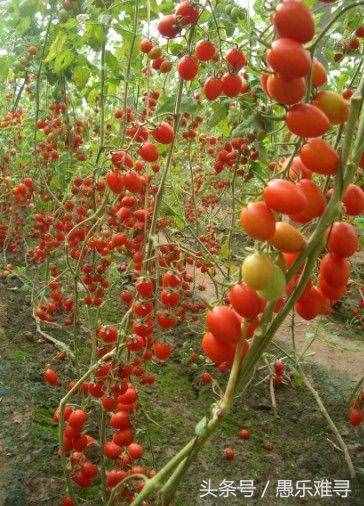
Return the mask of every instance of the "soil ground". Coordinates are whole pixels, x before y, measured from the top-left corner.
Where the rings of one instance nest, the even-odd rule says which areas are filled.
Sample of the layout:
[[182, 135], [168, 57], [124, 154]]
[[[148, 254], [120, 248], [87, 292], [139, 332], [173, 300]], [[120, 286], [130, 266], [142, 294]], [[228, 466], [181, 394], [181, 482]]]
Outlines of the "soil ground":
[[[364, 497], [358, 482], [351, 482], [352, 492], [349, 499], [320, 499], [316, 497], [278, 499], [275, 495], [276, 480], [297, 480], [348, 479], [348, 473], [342, 455], [335, 446], [334, 437], [327, 428], [313, 399], [293, 375], [286, 384], [276, 389], [278, 412], [272, 410], [268, 385], [263, 381], [237, 400], [232, 412], [191, 469], [181, 489], [176, 502], [177, 506], [264, 504], [270, 505], [319, 504], [363, 504]], [[50, 419], [61, 393], [42, 384], [40, 373], [54, 348], [36, 335], [28, 304], [23, 293], [0, 287], [0, 506], [57, 506], [63, 484], [57, 454], [57, 429]], [[200, 387], [197, 383], [197, 373], [177, 353], [173, 360], [162, 366], [163, 370], [156, 388], [152, 388], [141, 396], [141, 431], [137, 436], [148, 447], [149, 465], [159, 468], [193, 435], [196, 423], [204, 415], [214, 396], [210, 386]], [[363, 342], [340, 323], [325, 320], [316, 327], [317, 337], [312, 349], [315, 353], [306, 367], [349, 448], [355, 465], [364, 468], [363, 447], [358, 447], [358, 433], [349, 427], [345, 419], [347, 401], [363, 370]], [[224, 480], [236, 481], [251, 479], [257, 488], [253, 499], [244, 499], [242, 495], [202, 499], [200, 489], [203, 481], [208, 479], [215, 488]], [[315, 327], [297, 319], [295, 327], [298, 347], [302, 350], [312, 337]], [[236, 460], [230, 464], [222, 458], [223, 449], [229, 445], [237, 450]], [[289, 321], [285, 323], [279, 335], [280, 344], [285, 349], [289, 342]], [[252, 431], [252, 438], [243, 442], [236, 436], [242, 426]], [[81, 504], [85, 506], [99, 506], [85, 495]], [[264, 498], [260, 497], [268, 480], [270, 484]], [[257, 384], [264, 374], [254, 379]]]

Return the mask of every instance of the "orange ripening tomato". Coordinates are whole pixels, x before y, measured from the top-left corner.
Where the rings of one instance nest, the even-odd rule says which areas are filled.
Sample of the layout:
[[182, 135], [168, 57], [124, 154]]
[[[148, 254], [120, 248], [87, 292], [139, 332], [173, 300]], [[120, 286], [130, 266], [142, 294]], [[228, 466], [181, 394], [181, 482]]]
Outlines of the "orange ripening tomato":
[[306, 320], [311, 320], [317, 316], [320, 312], [320, 306], [321, 308], [320, 302], [313, 297], [307, 298], [300, 299], [296, 302], [294, 307], [297, 314]]
[[336, 150], [330, 146], [328, 142], [321, 138], [308, 139], [308, 142], [302, 146], [299, 154], [302, 161], [307, 168], [313, 172], [326, 175], [332, 175], [336, 173], [339, 163], [339, 156]]
[[290, 105], [296, 104], [302, 100], [305, 94], [306, 87], [304, 78], [300, 78], [288, 80], [285, 79], [278, 74], [274, 74], [269, 76], [266, 83], [266, 87], [268, 95], [281, 104]]
[[122, 192], [125, 188], [125, 179], [123, 174], [122, 174], [117, 170], [112, 170], [107, 173], [106, 179], [107, 185], [112, 192], [116, 194], [118, 194]]
[[275, 211], [287, 214], [292, 214], [300, 212], [307, 206], [307, 201], [305, 196], [301, 190], [292, 182], [282, 179], [272, 179], [263, 191], [264, 200], [267, 206], [271, 209]]
[[172, 352], [172, 348], [170, 344], [168, 343], [163, 342], [159, 341], [160, 342], [156, 341], [153, 346], [153, 350], [155, 357], [161, 361], [166, 361], [170, 356]]
[[145, 39], [142, 39], [139, 46], [141, 51], [142, 52], [147, 54], [148, 53], [153, 49], [154, 45], [152, 41], [144, 38]]
[[212, 60], [215, 58], [216, 54], [216, 47], [211, 41], [207, 40], [201, 40], [196, 44], [195, 51], [195, 55], [199, 61], [207, 61]]
[[248, 235], [254, 238], [262, 240], [268, 240], [273, 236], [275, 228], [275, 219], [272, 212], [263, 201], [248, 203], [247, 207], [243, 208], [240, 215], [240, 223], [242, 227]]
[[305, 240], [300, 231], [292, 225], [286, 222], [277, 222], [275, 231], [274, 235], [270, 241], [278, 250], [285, 252], [298, 252], [302, 250], [305, 246]]
[[[296, 180], [303, 179], [301, 178], [311, 179], [312, 176], [312, 172], [305, 166], [303, 162], [299, 156], [297, 156], [293, 158], [289, 171], [289, 175], [291, 179]], [[285, 167], [289, 161], [289, 159], [287, 159], [285, 163]]]
[[217, 98], [222, 94], [223, 90], [223, 83], [221, 79], [217, 77], [209, 77], [205, 82], [203, 88], [204, 95], [205, 95], [207, 99], [211, 101], [216, 99]]
[[357, 29], [356, 28], [355, 35], [360, 38], [364, 38], [364, 25], [360, 25]]
[[276, 11], [273, 16], [273, 24], [279, 36], [291, 39], [303, 44], [309, 42], [314, 37], [315, 29], [314, 19], [310, 9], [305, 4], [298, 0], [286, 0], [277, 6]]
[[162, 17], [158, 24], [158, 30], [161, 36], [168, 38], [173, 38], [177, 36], [178, 32], [176, 16], [174, 14], [170, 14]]
[[313, 105], [300, 103], [292, 106], [288, 112], [286, 118], [286, 125], [290, 131], [300, 137], [307, 138], [318, 137], [324, 134], [330, 128], [330, 123], [328, 118], [320, 109]]
[[238, 96], [240, 93], [244, 93], [247, 89], [247, 83], [239, 74], [233, 74], [227, 73], [222, 76], [222, 85], [223, 93], [227, 96], [231, 98]]
[[150, 162], [154, 162], [158, 160], [159, 156], [158, 150], [156, 146], [156, 145], [153, 144], [149, 142], [145, 142], [139, 149], [139, 154], [143, 159], [145, 161]]
[[325, 315], [326, 315], [330, 314], [332, 310], [331, 306], [331, 302], [329, 298], [325, 296], [319, 287], [315, 287], [318, 291], [319, 293], [321, 304], [320, 314]]
[[335, 92], [325, 90], [319, 92], [314, 99], [313, 104], [321, 110], [328, 118], [331, 124], [341, 124], [345, 123], [348, 117], [349, 113], [349, 105], [347, 101], [339, 94]]
[[259, 318], [256, 318], [249, 320], [246, 331], [246, 337], [247, 339], [253, 337], [254, 334], [256, 330], [259, 326], [260, 325], [260, 321]]
[[290, 252], [283, 252], [282, 255], [283, 260], [285, 265], [287, 269], [292, 266], [298, 257], [299, 256], [299, 252], [292, 253]]
[[296, 312], [303, 318], [307, 320], [310, 320], [314, 318], [319, 314], [326, 314], [328, 310], [330, 304], [328, 299], [324, 297], [320, 290], [314, 286], [310, 286], [304, 295], [296, 301], [295, 308]]
[[168, 123], [164, 121], [162, 121], [152, 132], [153, 137], [160, 143], [165, 144], [169, 144], [173, 141], [174, 135], [174, 130], [172, 126]]
[[300, 44], [294, 40], [289, 38], [280, 38], [273, 41], [271, 48], [267, 51], [266, 60], [268, 65], [277, 73], [288, 80], [307, 76], [310, 72], [311, 60], [310, 53]]
[[311, 180], [307, 179], [302, 179], [295, 184], [299, 187], [306, 197], [307, 201], [307, 205], [301, 212], [290, 215], [290, 218], [294, 221], [298, 223], [306, 223], [322, 215], [324, 211], [326, 206], [326, 202], [324, 197], [321, 191]]
[[197, 59], [193, 56], [185, 55], [179, 61], [177, 67], [179, 75], [182, 80], [191, 81], [197, 76], [199, 68], [199, 64]]
[[187, 0], [181, 0], [177, 5], [175, 9], [175, 13], [180, 25], [185, 26], [190, 24], [194, 24], [198, 21], [199, 15], [199, 10], [191, 1]]
[[325, 69], [321, 62], [315, 58], [313, 58], [311, 72], [311, 78], [313, 86], [318, 87], [323, 86], [327, 81], [327, 74]]
[[47, 368], [43, 373], [43, 380], [48, 384], [52, 386], [56, 386], [60, 384], [60, 381], [59, 376], [57, 372], [50, 368]]
[[228, 64], [233, 70], [237, 71], [242, 69], [246, 64], [247, 58], [246, 60], [246, 56], [239, 48], [233, 47], [235, 48], [232, 48], [226, 53], [225, 58]]

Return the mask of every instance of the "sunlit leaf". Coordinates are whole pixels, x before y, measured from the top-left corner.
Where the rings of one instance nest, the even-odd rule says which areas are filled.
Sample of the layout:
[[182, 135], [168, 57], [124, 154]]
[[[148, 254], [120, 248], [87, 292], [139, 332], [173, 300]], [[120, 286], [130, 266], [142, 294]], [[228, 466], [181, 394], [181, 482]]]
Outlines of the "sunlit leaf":
[[78, 88], [83, 89], [86, 85], [89, 79], [91, 73], [88, 67], [84, 66], [78, 66], [74, 69], [73, 74], [73, 80]]

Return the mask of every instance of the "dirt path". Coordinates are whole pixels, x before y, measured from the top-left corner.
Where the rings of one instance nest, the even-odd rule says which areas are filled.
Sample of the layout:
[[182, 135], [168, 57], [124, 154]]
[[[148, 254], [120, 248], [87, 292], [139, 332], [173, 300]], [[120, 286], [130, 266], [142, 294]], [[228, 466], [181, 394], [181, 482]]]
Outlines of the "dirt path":
[[[359, 329], [354, 332], [344, 322], [330, 318], [320, 318], [319, 320], [307, 321], [295, 315], [295, 339], [298, 350], [303, 350], [315, 336], [315, 338], [310, 347], [310, 359], [336, 373], [344, 374], [350, 378], [357, 381], [364, 376], [364, 342], [363, 333]], [[290, 319], [289, 317], [279, 330], [277, 334], [277, 338], [286, 343], [291, 343]], [[364, 262], [364, 252], [360, 251], [354, 258], [352, 264], [354, 269], [358, 270], [358, 273], [363, 270]], [[348, 298], [352, 297], [352, 293], [348, 293]]]
[[[313, 361], [331, 370], [335, 373], [344, 374], [355, 380], [359, 380], [364, 374], [364, 343], [358, 339], [354, 339], [348, 336], [348, 332], [343, 324], [323, 321], [317, 324], [317, 336], [310, 346], [309, 353], [309, 360]], [[306, 321], [296, 316], [295, 321], [295, 340], [298, 351], [301, 352], [309, 345], [314, 336], [313, 328], [315, 324]], [[277, 333], [277, 339], [287, 344], [291, 344], [290, 318], [288, 318]]]

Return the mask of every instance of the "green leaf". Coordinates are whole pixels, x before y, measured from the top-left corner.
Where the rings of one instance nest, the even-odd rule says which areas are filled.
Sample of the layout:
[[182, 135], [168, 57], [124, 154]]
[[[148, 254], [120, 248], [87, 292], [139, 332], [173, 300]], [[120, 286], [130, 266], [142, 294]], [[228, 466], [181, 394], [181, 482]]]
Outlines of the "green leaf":
[[292, 377], [294, 385], [295, 385], [298, 387], [302, 387], [304, 386], [304, 382], [301, 375], [296, 372], [297, 371], [291, 370]]
[[346, 25], [347, 29], [351, 31], [354, 31], [357, 27], [361, 25], [362, 21], [362, 16], [363, 12], [358, 9], [357, 11], [353, 9], [350, 12], [350, 16], [347, 16]]
[[159, 11], [164, 14], [170, 14], [175, 6], [173, 0], [163, 0], [160, 6], [159, 7]]
[[184, 210], [178, 209], [178, 205], [176, 199], [176, 195], [174, 195], [174, 201], [172, 205], [170, 205], [167, 201], [164, 205], [164, 211], [166, 215], [172, 217], [177, 228], [182, 228], [185, 226], [185, 222], [182, 215], [183, 211]]
[[[192, 114], [197, 112], [200, 107], [197, 102], [193, 101], [190, 97], [183, 97], [181, 101], [180, 112], [187, 112]], [[176, 98], [175, 94], [165, 99], [158, 110], [158, 113], [173, 112], [175, 107]]]
[[21, 35], [25, 34], [30, 27], [32, 21], [30, 17], [23, 17], [16, 26], [16, 31]]
[[227, 238], [222, 244], [219, 255], [223, 259], [228, 259], [230, 255], [229, 241]]
[[92, 88], [89, 92], [87, 96], [87, 100], [89, 104], [94, 105], [95, 105], [97, 100], [100, 95], [100, 89], [96, 88]]
[[105, 40], [105, 34], [104, 27], [100, 24], [89, 20], [86, 24], [86, 30], [84, 35], [84, 39], [92, 48], [96, 50], [101, 48], [102, 44]]
[[40, 9], [40, 0], [23, 0], [19, 2], [19, 11], [22, 16], [30, 16], [32, 15]]
[[359, 235], [360, 245], [362, 249], [364, 246], [364, 217], [358, 216], [360, 217], [356, 217], [355, 221], [358, 229]]
[[56, 73], [60, 73], [66, 69], [70, 67], [70, 65], [74, 62], [75, 54], [70, 49], [66, 49], [56, 57], [53, 64], [53, 68]]
[[120, 73], [120, 65], [118, 60], [110, 51], [106, 51], [105, 54], [105, 62], [108, 67], [112, 70], [114, 74], [119, 75]]
[[222, 102], [214, 104], [213, 105], [213, 113], [209, 120], [207, 124], [208, 128], [212, 128], [219, 124], [221, 121], [227, 117], [229, 110], [229, 106], [228, 101], [222, 101]]
[[79, 23], [78, 23], [76, 18], [75, 17], [71, 17], [73, 18], [69, 18], [64, 24], [64, 26], [67, 30], [71, 30], [78, 27]]
[[318, 0], [303, 0], [303, 2], [306, 6], [311, 8], [314, 7], [317, 1]]
[[75, 84], [79, 89], [83, 89], [86, 85], [90, 77], [91, 73], [88, 67], [84, 66], [76, 66], [73, 72], [72, 79]]
[[159, 12], [159, 8], [158, 4], [156, 0], [150, 0], [150, 7], [151, 15], [157, 15]]
[[45, 59], [45, 62], [48, 63], [54, 60], [64, 49], [66, 45], [67, 40], [67, 36], [66, 33], [62, 32], [58, 32], [57, 36], [56, 37], [50, 46], [47, 56]]
[[113, 95], [115, 95], [117, 92], [119, 88], [119, 81], [114, 80], [110, 80], [107, 84], [107, 93]]
[[178, 56], [182, 54], [183, 54], [184, 48], [183, 44], [174, 42], [169, 44], [169, 50], [174, 56]]
[[0, 56], [0, 75], [2, 78], [6, 78], [8, 74], [10, 66], [10, 60], [9, 56], [5, 55], [4, 56]]

